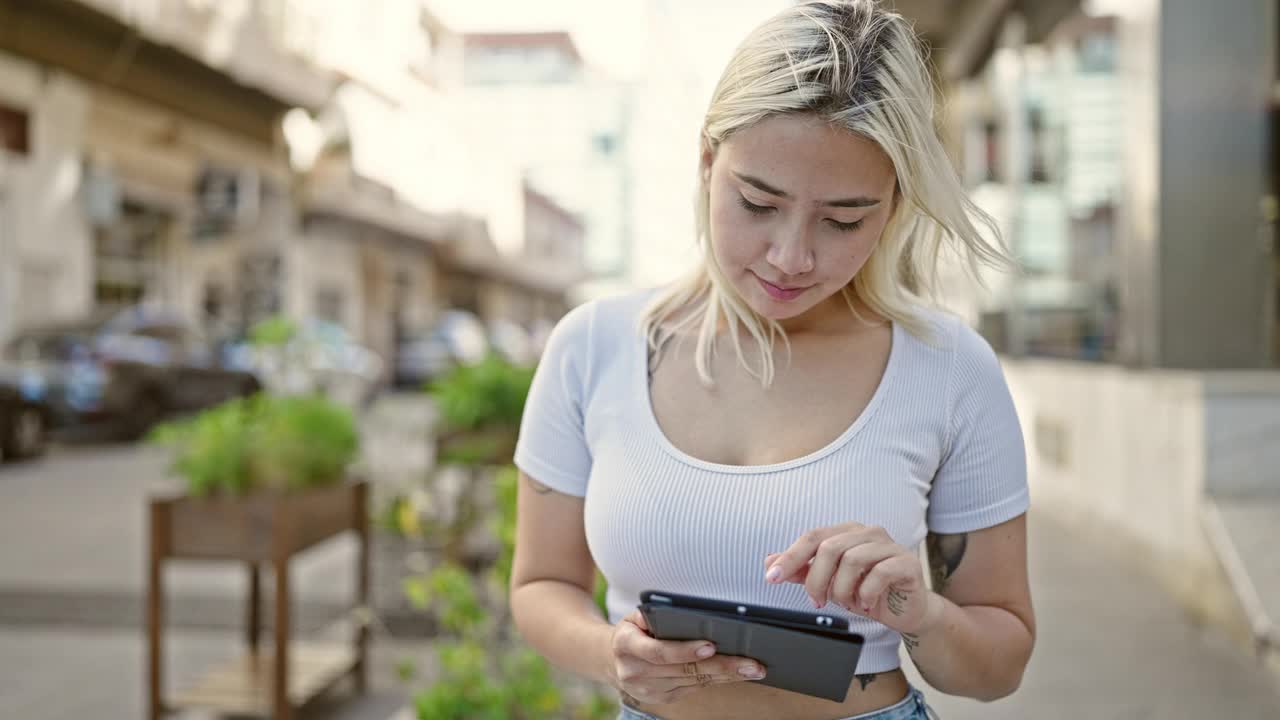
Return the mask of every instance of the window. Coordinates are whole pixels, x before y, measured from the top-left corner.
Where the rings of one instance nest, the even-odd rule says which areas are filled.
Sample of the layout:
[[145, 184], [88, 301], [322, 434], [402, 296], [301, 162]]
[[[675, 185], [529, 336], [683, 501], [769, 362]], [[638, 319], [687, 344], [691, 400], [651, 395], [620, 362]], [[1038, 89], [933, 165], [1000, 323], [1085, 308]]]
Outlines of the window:
[[1050, 153], [1050, 137], [1045, 121], [1043, 109], [1033, 105], [1027, 109], [1027, 121], [1031, 147], [1029, 173], [1029, 181], [1033, 183], [1044, 183], [1050, 181], [1049, 157]]
[[340, 290], [333, 288], [322, 288], [316, 291], [315, 308], [315, 314], [318, 319], [341, 325], [343, 318], [343, 294]]
[[1084, 35], [1080, 40], [1078, 45], [1079, 71], [1086, 74], [1107, 74], [1115, 72], [1116, 60], [1116, 46], [1114, 36], [1108, 32], [1097, 32]]
[[1000, 146], [1001, 138], [998, 124], [993, 121], [986, 121], [983, 126], [983, 142], [985, 171], [983, 178], [985, 182], [999, 182], [1001, 173], [1001, 161]]
[[30, 153], [29, 121], [27, 113], [0, 104], [0, 150], [7, 151], [16, 155], [25, 156]]

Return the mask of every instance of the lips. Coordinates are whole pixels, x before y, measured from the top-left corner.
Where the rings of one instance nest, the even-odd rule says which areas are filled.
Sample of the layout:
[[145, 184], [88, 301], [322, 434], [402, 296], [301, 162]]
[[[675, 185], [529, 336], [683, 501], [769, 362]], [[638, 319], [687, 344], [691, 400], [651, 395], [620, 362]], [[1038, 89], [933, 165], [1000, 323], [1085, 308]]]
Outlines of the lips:
[[793, 299], [801, 294], [812, 286], [787, 287], [774, 284], [753, 273], [753, 274], [766, 292], [775, 299], [784, 301]]

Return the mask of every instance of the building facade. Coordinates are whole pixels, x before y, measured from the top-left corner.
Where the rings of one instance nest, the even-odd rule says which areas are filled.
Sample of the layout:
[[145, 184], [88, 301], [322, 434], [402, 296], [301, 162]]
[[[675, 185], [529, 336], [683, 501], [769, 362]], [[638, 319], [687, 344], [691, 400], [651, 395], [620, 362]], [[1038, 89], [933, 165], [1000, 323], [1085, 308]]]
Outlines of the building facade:
[[1011, 352], [1110, 360], [1131, 366], [1196, 369], [1268, 368], [1277, 366], [1277, 304], [1274, 135], [1276, 11], [1270, 3], [1248, 2], [1219, 7], [1181, 0], [1145, 0], [1138, 2], [1090, 4], [1111, 14], [1091, 15], [1078, 6], [1049, 23], [1038, 23], [1017, 8], [995, 21], [994, 52], [968, 76], [953, 80], [954, 91], [969, 101], [952, 105], [951, 127], [975, 192], [997, 216], [1028, 272], [983, 302], [989, 333]]
[[[508, 228], [487, 203], [494, 177], [508, 178], [503, 190], [524, 212], [524, 170], [501, 154], [488, 164], [464, 133], [462, 41], [419, 0], [389, 0], [370, 7], [338, 0], [264, 0], [245, 4], [200, 0], [2, 0], [0, 4], [0, 340], [19, 329], [141, 303], [175, 309], [213, 338], [239, 338], [257, 321], [275, 314], [334, 323], [390, 361], [404, 337], [423, 332], [449, 300], [450, 258], [485, 256], [459, 245], [492, 246], [495, 235], [509, 248], [467, 268], [514, 299], [488, 304], [492, 313], [524, 315], [532, 308], [561, 313], [568, 288], [580, 279], [582, 228], [571, 216], [563, 238], [545, 236], [537, 218], [550, 198]], [[526, 231], [539, 233], [535, 254], [554, 254], [559, 272], [538, 273], [524, 257]]]

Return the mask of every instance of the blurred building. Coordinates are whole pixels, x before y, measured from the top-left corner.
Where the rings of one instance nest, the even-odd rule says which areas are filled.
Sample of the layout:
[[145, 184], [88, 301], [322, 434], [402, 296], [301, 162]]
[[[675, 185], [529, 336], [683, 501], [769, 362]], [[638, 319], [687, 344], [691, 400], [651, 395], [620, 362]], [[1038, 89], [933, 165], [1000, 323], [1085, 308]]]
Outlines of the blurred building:
[[[1116, 19], [1078, 14], [1055, 26], [1042, 43], [1020, 48], [999, 47], [977, 77], [954, 88], [953, 111], [963, 117], [958, 140], [966, 179], [979, 203], [996, 218], [1026, 272], [1022, 278], [991, 277], [996, 291], [969, 310], [995, 345], [1031, 354], [1097, 360], [1116, 358], [1117, 281], [1115, 235], [1116, 212], [1121, 186], [1122, 89], [1116, 65]], [[1006, 26], [1005, 40], [1025, 31], [1024, 22], [1012, 19]]]
[[[592, 275], [624, 275], [630, 244], [628, 193], [629, 172], [625, 161], [628, 142], [627, 87], [585, 63], [569, 33], [561, 31], [541, 32], [467, 32], [463, 37], [463, 86], [460, 93], [471, 145], [487, 149], [503, 162], [515, 164], [537, 196], [555, 203], [581, 218], [584, 235], [583, 257]], [[494, 242], [504, 250], [521, 241], [526, 194], [522, 191], [508, 195], [507, 205], [492, 215]]]
[[[512, 313], [527, 325], [559, 316], [570, 288], [584, 276], [581, 225], [552, 199], [529, 191], [522, 166], [501, 150], [476, 146], [463, 129], [463, 42], [420, 0], [387, 0], [372, 6], [340, 0], [259, 0], [234, 4], [201, 0], [0, 0], [0, 340], [18, 327], [84, 315], [98, 308], [148, 302], [176, 309], [215, 336], [234, 336], [272, 313], [334, 322], [390, 360], [403, 338], [423, 331], [464, 284], [478, 292], [472, 308], [490, 320]], [[489, 200], [496, 194], [532, 208], [512, 226]]]
[[946, 128], [974, 197], [995, 217], [1026, 272], [994, 281], [990, 293], [954, 285], [955, 298], [1001, 352], [1025, 428], [1036, 505], [1135, 552], [1196, 613], [1238, 631], [1280, 667], [1280, 569], [1275, 564], [1275, 528], [1280, 522], [1280, 395], [1276, 218], [1280, 21], [1275, 3], [1258, 0], [1211, 4], [1192, 0], [968, 1], [951, 5], [953, 27], [934, 33], [948, 99]]
[[237, 19], [217, 10], [217, 3], [92, 1], [0, 2], [0, 114], [5, 128], [0, 191], [0, 336], [18, 325], [83, 314], [97, 307], [144, 301], [179, 307], [195, 318], [207, 310], [216, 316], [255, 304], [279, 308], [279, 289], [249, 282], [279, 269], [260, 260], [292, 232], [289, 168], [276, 127], [287, 108], [319, 105], [329, 90], [329, 81], [274, 43], [279, 25], [263, 5]]
[[[1263, 159], [1269, 156], [1274, 33], [1260, 30], [1272, 11], [1264, 2], [1242, 2], [1224, 15], [1200, 3], [1154, 2], [1061, 4], [1056, 14], [1042, 8], [1056, 3], [1014, 3], [988, 27], [989, 54], [950, 86], [956, 101], [950, 123], [971, 184], [1005, 226], [1007, 238], [1027, 267], [1027, 275], [986, 299], [983, 309], [993, 336], [1014, 353], [1116, 360], [1130, 366], [1209, 369], [1274, 367], [1277, 361], [1276, 282], [1272, 221], [1273, 171]], [[1209, 21], [1233, 29], [1215, 40], [1183, 45], [1180, 34]], [[1113, 15], [1088, 15], [1088, 8], [1115, 10]]]

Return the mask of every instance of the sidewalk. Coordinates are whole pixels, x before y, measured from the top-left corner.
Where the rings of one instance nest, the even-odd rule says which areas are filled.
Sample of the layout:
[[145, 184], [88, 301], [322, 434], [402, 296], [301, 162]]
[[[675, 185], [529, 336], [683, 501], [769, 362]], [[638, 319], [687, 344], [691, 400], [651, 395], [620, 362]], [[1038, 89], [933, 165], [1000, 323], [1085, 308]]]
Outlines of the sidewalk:
[[1020, 690], [1011, 698], [990, 704], [926, 693], [943, 720], [1203, 720], [1223, 718], [1234, 720], [1274, 720], [1280, 717], [1280, 688], [1273, 679], [1215, 628], [1199, 628], [1141, 568], [1125, 565], [1123, 554], [1097, 540], [1076, 537], [1065, 528], [1032, 511], [1030, 545], [1032, 589], [1038, 624], [1038, 644]]
[[[133, 720], [145, 717], [145, 643], [140, 633], [115, 628], [33, 627], [0, 627], [0, 718], [30, 720]], [[345, 681], [308, 707], [298, 720], [387, 720], [409, 702], [409, 693], [396, 681], [395, 662], [409, 655], [419, 662], [430, 654], [426, 643], [395, 645], [380, 641], [372, 646], [369, 695], [355, 698]], [[189, 684], [215, 664], [236, 656], [240, 650], [238, 634], [185, 631], [173, 633], [167, 640], [165, 675], [166, 695]], [[175, 720], [215, 720], [216, 714], [192, 710], [170, 715]]]
[[[144, 499], [150, 490], [175, 487], [164, 479], [165, 456], [152, 448], [117, 447], [62, 450], [41, 462], [0, 467], [0, 718], [137, 718], [141, 709], [144, 644], [140, 628], [145, 549]], [[1033, 590], [1039, 626], [1039, 643], [1019, 693], [992, 705], [929, 693], [930, 701], [946, 720], [1205, 719], [1280, 719], [1280, 694], [1272, 678], [1214, 628], [1198, 628], [1141, 568], [1127, 565], [1124, 553], [1098, 540], [1080, 538], [1042, 513], [1032, 513], [1030, 546]], [[197, 669], [235, 649], [242, 612], [243, 573], [241, 567], [176, 567], [166, 575], [175, 602], [171, 609], [170, 680], [179, 683]], [[412, 479], [430, 460], [421, 438], [422, 406], [401, 399], [377, 408], [366, 430], [367, 447], [378, 477]], [[302, 632], [312, 625], [307, 608], [318, 623], [351, 598], [353, 543], [343, 538], [299, 560], [295, 572]], [[374, 675], [374, 687], [394, 688], [394, 659], [404, 652], [430, 654], [427, 643], [383, 638], [374, 648], [383, 659]]]
[[[945, 720], [1199, 720], [1225, 718], [1236, 720], [1273, 720], [1280, 717], [1280, 693], [1271, 679], [1213, 629], [1197, 629], [1156, 585], [1095, 542], [1082, 542], [1047, 518], [1033, 517], [1031, 544], [1032, 577], [1039, 627], [1039, 644], [1021, 690], [1011, 698], [990, 705], [929, 693], [930, 701]], [[0, 627], [0, 716], [39, 720], [77, 720], [88, 717], [128, 719], [141, 716], [144, 641], [137, 631], [121, 628], [97, 629], [29, 625]], [[180, 682], [212, 659], [233, 651], [238, 633], [176, 632], [168, 649], [171, 682]], [[394, 662], [407, 654], [422, 658], [431, 655], [427, 642], [388, 642], [386, 637], [375, 643], [374, 688], [381, 688], [379, 709], [358, 715], [378, 720], [382, 709], [400, 697], [394, 691]], [[314, 714], [315, 719], [357, 718], [356, 710], [338, 705], [340, 715]]]

